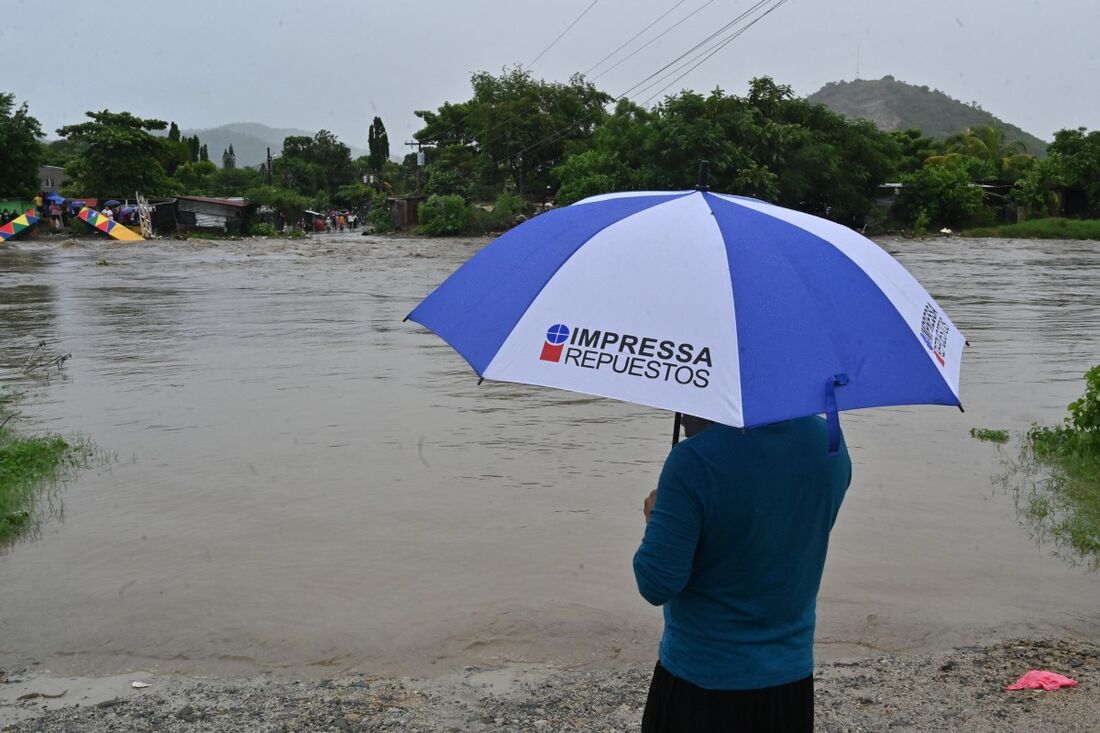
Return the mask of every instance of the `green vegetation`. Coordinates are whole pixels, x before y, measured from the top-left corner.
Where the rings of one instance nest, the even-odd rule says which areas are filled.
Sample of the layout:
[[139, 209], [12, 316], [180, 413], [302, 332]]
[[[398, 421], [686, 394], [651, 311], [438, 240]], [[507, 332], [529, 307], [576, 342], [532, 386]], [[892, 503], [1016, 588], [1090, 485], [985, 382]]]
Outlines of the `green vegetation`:
[[894, 207], [894, 214], [912, 226], [919, 235], [930, 227], [957, 226], [971, 221], [982, 209], [983, 195], [981, 189], [973, 186], [968, 172], [961, 164], [927, 164], [918, 170], [902, 177], [903, 188]]
[[975, 439], [987, 442], [992, 442], [998, 444], [1003, 444], [1008, 442], [1010, 438], [1008, 431], [999, 429], [981, 428], [971, 428], [970, 435]]
[[43, 134], [38, 120], [31, 116], [26, 102], [16, 108], [14, 95], [0, 92], [0, 198], [7, 195], [29, 197], [38, 190], [38, 167], [42, 161], [43, 151], [37, 140]]
[[20, 396], [6, 390], [0, 390], [0, 548], [11, 543], [20, 536], [35, 529], [42, 513], [36, 508], [40, 494], [63, 478], [70, 471], [86, 464], [93, 451], [91, 444], [84, 441], [72, 443], [57, 435], [26, 436], [19, 433], [11, 426], [18, 415], [14, 408]]
[[160, 120], [139, 118], [127, 112], [117, 113], [104, 110], [100, 112], [86, 112], [91, 121], [59, 128], [56, 132], [81, 148], [66, 166], [66, 172], [74, 178], [69, 187], [72, 192], [99, 198], [128, 195], [133, 191], [139, 190], [151, 195], [160, 195], [168, 190], [165, 164], [169, 151], [164, 139], [153, 136], [150, 131], [165, 129], [169, 124]]
[[1054, 427], [1032, 426], [1024, 441], [1019, 469], [1028, 480], [1029, 488], [1024, 496], [1018, 492], [1022, 511], [1034, 524], [1061, 544], [1070, 547], [1094, 568], [1100, 568], [1100, 365], [1096, 365], [1085, 374], [1085, 395], [1068, 406], [1069, 414], [1061, 425]]
[[553, 170], [561, 182], [558, 203], [568, 203], [586, 196], [615, 189], [681, 189], [694, 187], [698, 160], [710, 160], [710, 185], [713, 190], [753, 196], [850, 224], [862, 224], [872, 207], [877, 187], [896, 169], [902, 153], [895, 139], [866, 122], [851, 122], [834, 113], [795, 97], [791, 89], [766, 78], [754, 79], [745, 98], [717, 90], [706, 96], [684, 91], [649, 110], [621, 100], [613, 114], [595, 132], [591, 145], [585, 151], [574, 145], [574, 153]]
[[466, 230], [469, 215], [466, 203], [461, 196], [453, 195], [432, 195], [419, 208], [420, 225], [418, 232], [430, 235], [451, 235], [460, 233]]
[[963, 236], [976, 237], [1019, 238], [1100, 240], [1100, 220], [1092, 219], [1083, 220], [1060, 218], [1045, 218], [1004, 225], [967, 229], [962, 232]]
[[[309, 135], [287, 129], [281, 150], [257, 167], [239, 164], [232, 142], [215, 134], [222, 157], [210, 160], [208, 146], [195, 135], [183, 136], [178, 125], [107, 111], [87, 113], [90, 121], [58, 129], [64, 139], [44, 145], [25, 104], [16, 111], [13, 95], [0, 95], [0, 154], [20, 164], [0, 168], [0, 193], [31, 193], [30, 161], [64, 165], [73, 179], [65, 194], [127, 198], [137, 189], [148, 195], [242, 196], [278, 212], [272, 221], [300, 222], [308, 210], [348, 209], [363, 212], [378, 233], [391, 230], [394, 222], [386, 198], [426, 196], [420, 232], [438, 234], [498, 232], [549, 206], [561, 206], [591, 195], [620, 190], [674, 190], [694, 187], [698, 161], [709, 160], [711, 190], [753, 196], [866, 230], [927, 231], [948, 227], [982, 236], [998, 222], [1024, 220], [1025, 226], [988, 231], [1003, 236], [1095, 237], [1092, 221], [1100, 220], [1100, 131], [1061, 129], [1049, 146], [970, 104], [963, 104], [933, 90], [886, 79], [829, 85], [808, 99], [797, 98], [790, 88], [765, 77], [753, 79], [744, 95], [679, 91], [650, 106], [612, 97], [578, 74], [564, 83], [548, 82], [520, 68], [471, 75], [469, 99], [415, 112], [424, 124], [414, 135], [419, 150], [390, 161], [390, 143], [382, 119], [373, 116], [367, 129], [369, 154], [353, 159], [349, 146], [325, 129]], [[902, 183], [895, 197], [881, 187], [885, 182]], [[13, 144], [23, 157], [11, 156]]]

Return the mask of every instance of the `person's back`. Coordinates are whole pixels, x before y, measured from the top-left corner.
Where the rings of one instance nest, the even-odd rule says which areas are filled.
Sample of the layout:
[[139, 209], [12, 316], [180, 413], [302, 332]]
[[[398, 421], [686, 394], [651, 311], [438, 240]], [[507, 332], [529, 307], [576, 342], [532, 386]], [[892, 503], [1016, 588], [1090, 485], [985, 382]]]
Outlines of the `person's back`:
[[675, 447], [665, 462], [644, 538], [633, 560], [639, 591], [651, 604], [664, 605], [665, 629], [660, 648], [660, 664], [671, 676], [706, 690], [755, 690], [785, 685], [812, 676], [815, 606], [830, 532], [851, 477], [851, 464], [843, 444], [837, 456], [828, 456], [826, 421], [810, 416], [746, 431], [718, 424]]

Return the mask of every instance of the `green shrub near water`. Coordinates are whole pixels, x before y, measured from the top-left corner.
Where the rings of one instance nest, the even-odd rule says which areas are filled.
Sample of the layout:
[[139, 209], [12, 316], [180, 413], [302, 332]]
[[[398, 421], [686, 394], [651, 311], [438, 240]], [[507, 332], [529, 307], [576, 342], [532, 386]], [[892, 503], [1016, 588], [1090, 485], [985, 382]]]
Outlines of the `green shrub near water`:
[[462, 197], [455, 195], [432, 195], [419, 208], [420, 227], [417, 232], [435, 236], [455, 235], [466, 231], [468, 219], [468, 211], [466, 203]]
[[58, 480], [66, 470], [82, 463], [90, 451], [90, 446], [82, 443], [73, 444], [58, 435], [26, 436], [13, 430], [15, 394], [0, 389], [0, 547], [9, 544], [21, 534], [35, 527], [35, 502], [43, 488]]
[[1037, 483], [1028, 496], [1024, 510], [1034, 522], [1047, 529], [1058, 540], [1068, 544], [1088, 560], [1094, 568], [1100, 566], [1100, 365], [1096, 365], [1085, 374], [1086, 387], [1084, 396], [1069, 405], [1069, 415], [1059, 427], [1033, 426], [1025, 437], [1024, 454], [1049, 470], [1050, 476]]

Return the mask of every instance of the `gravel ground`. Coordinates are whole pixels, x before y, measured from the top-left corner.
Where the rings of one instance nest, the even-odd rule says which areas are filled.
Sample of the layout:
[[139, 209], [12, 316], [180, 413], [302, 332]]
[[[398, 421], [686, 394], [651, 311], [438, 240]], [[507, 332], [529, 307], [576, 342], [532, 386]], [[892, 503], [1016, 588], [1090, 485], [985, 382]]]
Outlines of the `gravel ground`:
[[[432, 680], [377, 678], [354, 675], [319, 681], [280, 681], [264, 678], [203, 680], [142, 675], [112, 678], [113, 683], [80, 688], [73, 678], [32, 677], [9, 670], [6, 684], [0, 684], [0, 730], [88, 732], [125, 731], [439, 731], [638, 731], [650, 669], [574, 671], [544, 667], [520, 666], [494, 670], [472, 669]], [[865, 731], [1012, 731], [1073, 733], [1100, 731], [1100, 645], [1085, 641], [1032, 639], [934, 654], [889, 656], [823, 665], [816, 675], [817, 730], [831, 733]], [[1002, 688], [1033, 667], [1059, 672], [1079, 680], [1074, 690], [1007, 692]], [[35, 690], [56, 696], [58, 685], [69, 685], [62, 697], [46, 697]], [[148, 688], [132, 689], [131, 680], [146, 680]]]

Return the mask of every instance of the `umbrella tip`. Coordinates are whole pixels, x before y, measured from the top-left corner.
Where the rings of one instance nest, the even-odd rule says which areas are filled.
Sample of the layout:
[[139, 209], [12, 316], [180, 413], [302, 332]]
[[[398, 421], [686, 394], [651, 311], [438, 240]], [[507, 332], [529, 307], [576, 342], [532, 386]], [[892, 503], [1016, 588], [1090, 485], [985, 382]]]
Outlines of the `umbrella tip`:
[[701, 160], [699, 164], [697, 179], [695, 190], [700, 191], [705, 191], [709, 190], [708, 182], [709, 164], [709, 160]]

